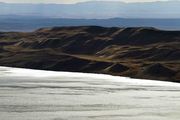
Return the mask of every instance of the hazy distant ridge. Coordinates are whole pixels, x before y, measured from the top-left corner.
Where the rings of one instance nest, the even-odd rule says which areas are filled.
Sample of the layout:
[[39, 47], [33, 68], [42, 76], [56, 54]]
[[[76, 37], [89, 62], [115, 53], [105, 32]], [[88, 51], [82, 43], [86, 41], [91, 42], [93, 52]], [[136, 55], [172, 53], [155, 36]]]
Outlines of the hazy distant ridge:
[[92, 18], [90, 19], [97, 18], [113, 18], [115, 17], [132, 18], [180, 18], [180, 13], [179, 15], [180, 7], [180, 2], [176, 1], [157, 2], [137, 3], [133, 3], [113, 2], [102, 2], [95, 1], [97, 2], [85, 2], [74, 4], [18, 4], [0, 3], [0, 15], [18, 15], [39, 16], [49, 17], [78, 18]]
[[46, 18], [34, 16], [20, 16], [6, 15], [2, 16], [1, 14], [0, 19], [0, 31], [32, 31], [38, 29], [42, 27], [64, 26], [84, 26], [91, 25], [109, 27], [155, 27], [159, 29], [174, 30], [180, 30], [180, 19], [125, 19], [121, 18], [103, 19], [73, 19], [53, 18]]

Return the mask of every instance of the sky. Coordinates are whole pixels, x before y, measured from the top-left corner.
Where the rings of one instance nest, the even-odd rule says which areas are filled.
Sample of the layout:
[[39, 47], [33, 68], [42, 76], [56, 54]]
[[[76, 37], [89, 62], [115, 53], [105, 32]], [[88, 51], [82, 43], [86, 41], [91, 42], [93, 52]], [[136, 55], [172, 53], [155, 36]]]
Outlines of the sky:
[[[68, 4], [81, 2], [92, 1], [98, 1], [96, 0], [0, 0], [0, 2], [13, 3], [51, 3], [64, 4]], [[166, 0], [102, 0], [105, 1], [116, 1], [131, 2], [145, 2], [160, 1], [168, 1]], [[168, 0], [171, 1], [173, 0]]]

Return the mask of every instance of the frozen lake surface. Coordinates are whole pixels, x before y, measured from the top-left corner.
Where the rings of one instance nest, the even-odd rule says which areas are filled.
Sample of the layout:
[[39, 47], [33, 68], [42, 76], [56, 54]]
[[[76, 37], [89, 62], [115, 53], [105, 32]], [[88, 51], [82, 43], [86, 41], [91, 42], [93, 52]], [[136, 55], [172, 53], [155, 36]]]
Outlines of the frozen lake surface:
[[143, 80], [138, 80], [127, 78], [119, 77], [115, 77], [107, 75], [87, 74], [79, 73], [57, 72], [43, 71], [23, 69], [0, 67], [0, 120], [180, 120], [180, 84], [173, 83], [167, 82], [163, 82]]

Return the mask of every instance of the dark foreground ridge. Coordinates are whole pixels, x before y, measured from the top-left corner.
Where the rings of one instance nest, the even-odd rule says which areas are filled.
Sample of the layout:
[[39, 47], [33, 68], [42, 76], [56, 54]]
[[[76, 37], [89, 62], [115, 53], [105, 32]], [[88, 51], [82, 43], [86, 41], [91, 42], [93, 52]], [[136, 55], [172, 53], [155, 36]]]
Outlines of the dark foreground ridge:
[[163, 31], [152, 28], [116, 28], [118, 27], [107, 28], [95, 26], [84, 26], [80, 27], [65, 27], [43, 28], [36, 31], [30, 33], [6, 32], [0, 32], [0, 66], [6, 66], [27, 68], [47, 70], [64, 71], [77, 72], [100, 73], [123, 76], [138, 78], [150, 79], [157, 80], [180, 82], [180, 31]]

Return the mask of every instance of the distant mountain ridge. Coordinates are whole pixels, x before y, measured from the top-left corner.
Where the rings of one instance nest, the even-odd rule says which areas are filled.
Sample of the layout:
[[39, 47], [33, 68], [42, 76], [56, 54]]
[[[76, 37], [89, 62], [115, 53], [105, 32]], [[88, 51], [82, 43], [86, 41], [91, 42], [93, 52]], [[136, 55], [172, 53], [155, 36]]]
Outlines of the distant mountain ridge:
[[95, 18], [102, 19], [119, 17], [122, 18], [180, 18], [180, 12], [179, 14], [180, 8], [180, 1], [173, 1], [153, 2], [133, 3], [114, 2], [100, 1], [97, 1], [93, 2], [83, 2], [75, 4], [32, 4], [4, 3], [0, 3], [0, 15], [16, 15], [37, 16], [47, 17], [58, 18], [71, 18], [92, 19], [97, 19]]
[[67, 26], [94, 26], [113, 27], [154, 27], [159, 29], [168, 30], [180, 30], [180, 19], [129, 19], [121, 18], [101, 19], [76, 19], [56, 18], [50, 18], [35, 16], [26, 16], [8, 15], [0, 15], [0, 31], [23, 31], [21, 32], [33, 31], [40, 28], [45, 27], [49, 27], [60, 26], [58, 27]]

